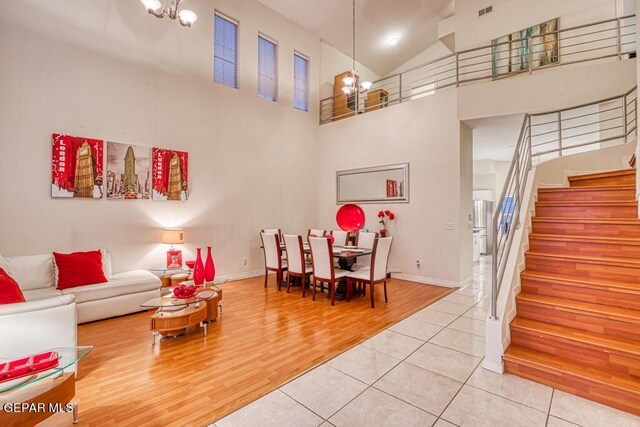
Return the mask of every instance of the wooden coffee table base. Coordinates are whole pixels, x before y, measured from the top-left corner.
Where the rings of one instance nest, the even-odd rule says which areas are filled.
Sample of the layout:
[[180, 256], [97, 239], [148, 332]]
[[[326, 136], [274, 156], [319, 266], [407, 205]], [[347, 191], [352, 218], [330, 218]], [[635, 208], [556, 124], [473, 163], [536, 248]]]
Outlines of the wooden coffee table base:
[[199, 324], [203, 327], [205, 337], [207, 334], [207, 326], [206, 321], [208, 316], [207, 301], [202, 301], [197, 304], [190, 305], [183, 309], [175, 311], [166, 311], [158, 310], [155, 314], [151, 316], [150, 323], [150, 329], [152, 333], [152, 343], [155, 344], [155, 338], [158, 334], [167, 337], [175, 337], [184, 333], [188, 327], [195, 326]]

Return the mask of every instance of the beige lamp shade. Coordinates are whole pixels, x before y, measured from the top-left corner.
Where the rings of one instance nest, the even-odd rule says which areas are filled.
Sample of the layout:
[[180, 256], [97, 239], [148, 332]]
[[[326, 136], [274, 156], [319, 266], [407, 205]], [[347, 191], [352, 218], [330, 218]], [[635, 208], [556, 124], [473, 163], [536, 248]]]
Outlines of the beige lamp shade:
[[179, 228], [163, 228], [162, 232], [161, 243], [166, 244], [184, 244], [184, 230]]

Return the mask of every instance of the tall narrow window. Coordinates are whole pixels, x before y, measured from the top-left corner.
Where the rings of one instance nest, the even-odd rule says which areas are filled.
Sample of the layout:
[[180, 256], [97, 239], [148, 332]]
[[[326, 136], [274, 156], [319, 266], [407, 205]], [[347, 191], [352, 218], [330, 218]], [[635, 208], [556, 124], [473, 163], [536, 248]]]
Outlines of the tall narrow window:
[[277, 46], [274, 42], [261, 35], [258, 38], [258, 96], [262, 97], [269, 100], [276, 101], [277, 95]]
[[308, 111], [308, 59], [295, 52], [294, 57], [294, 107], [304, 111]]
[[237, 75], [237, 33], [238, 23], [216, 13], [214, 21], [214, 81], [234, 88], [238, 88]]

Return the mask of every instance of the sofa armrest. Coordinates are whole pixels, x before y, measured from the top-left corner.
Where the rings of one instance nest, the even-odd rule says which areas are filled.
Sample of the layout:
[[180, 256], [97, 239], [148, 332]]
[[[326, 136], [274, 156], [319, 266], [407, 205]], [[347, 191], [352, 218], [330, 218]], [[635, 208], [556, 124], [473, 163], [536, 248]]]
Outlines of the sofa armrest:
[[73, 296], [60, 296], [43, 300], [0, 306], [0, 358], [16, 358], [58, 347], [77, 347], [76, 305]]

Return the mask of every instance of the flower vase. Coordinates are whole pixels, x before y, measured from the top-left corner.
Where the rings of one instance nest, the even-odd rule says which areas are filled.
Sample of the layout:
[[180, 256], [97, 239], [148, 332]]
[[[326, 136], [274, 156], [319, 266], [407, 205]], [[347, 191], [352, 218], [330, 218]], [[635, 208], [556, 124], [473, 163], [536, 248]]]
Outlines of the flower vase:
[[207, 256], [204, 268], [204, 278], [205, 282], [210, 283], [214, 282], [215, 274], [215, 265], [212, 257], [211, 246], [207, 246]]
[[201, 286], [204, 282], [204, 275], [205, 275], [201, 252], [201, 248], [197, 248], [196, 251], [197, 251], [196, 258], [196, 263], [194, 267], [193, 275], [193, 279], [196, 286]]
[[387, 236], [387, 230], [385, 228], [381, 228], [379, 232], [381, 237], [383, 237], [383, 238]]

